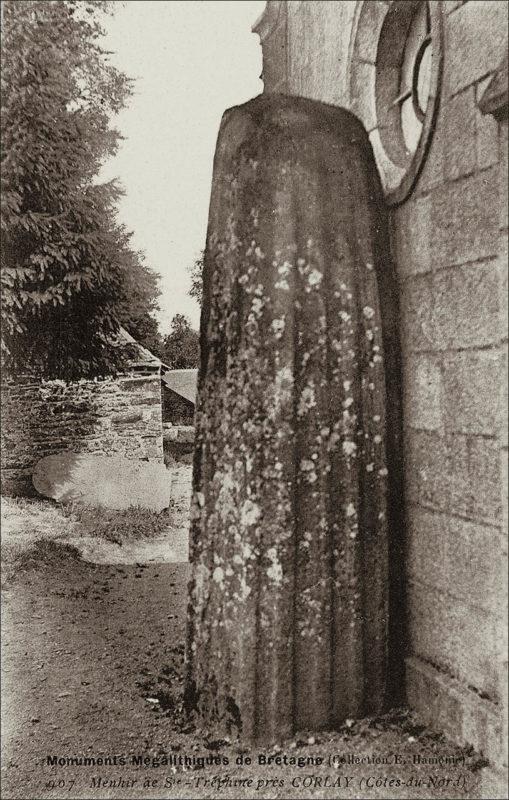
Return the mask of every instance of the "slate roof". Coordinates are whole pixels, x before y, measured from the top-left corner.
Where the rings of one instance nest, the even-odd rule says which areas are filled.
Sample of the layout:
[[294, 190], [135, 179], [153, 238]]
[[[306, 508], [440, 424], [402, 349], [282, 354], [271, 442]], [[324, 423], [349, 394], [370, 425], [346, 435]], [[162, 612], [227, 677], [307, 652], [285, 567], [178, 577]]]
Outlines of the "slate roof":
[[196, 399], [198, 369], [172, 369], [164, 372], [162, 376], [163, 385], [195, 405]]

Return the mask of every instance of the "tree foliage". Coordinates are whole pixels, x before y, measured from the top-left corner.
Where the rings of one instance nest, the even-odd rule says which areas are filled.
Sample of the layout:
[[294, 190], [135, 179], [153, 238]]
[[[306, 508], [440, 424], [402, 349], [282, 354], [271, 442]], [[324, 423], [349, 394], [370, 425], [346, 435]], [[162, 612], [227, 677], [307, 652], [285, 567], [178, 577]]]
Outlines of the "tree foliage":
[[3, 3], [2, 143], [2, 290], [3, 308], [2, 351], [5, 364], [14, 372], [30, 371], [49, 377], [72, 378], [114, 370], [117, 349], [109, 346], [122, 323], [133, 333], [155, 324], [152, 316], [158, 294], [156, 277], [130, 245], [130, 234], [118, 223], [115, 206], [122, 192], [115, 182], [99, 184], [98, 175], [103, 162], [116, 152], [121, 136], [111, 125], [111, 118], [124, 107], [133, 90], [130, 79], [110, 63], [102, 44], [104, 14], [111, 13], [113, 4], [99, 0], [26, 0], [22, 3], [9, 0]]
[[201, 251], [200, 255], [198, 256], [189, 270], [191, 278], [191, 286], [188, 293], [191, 297], [195, 299], [201, 307], [203, 295], [203, 280], [204, 258], [204, 251]]
[[177, 314], [172, 318], [170, 334], [165, 337], [163, 351], [163, 362], [170, 368], [174, 369], [197, 368], [199, 360], [199, 333], [192, 328], [188, 319], [183, 314]]
[[157, 300], [160, 295], [158, 274], [147, 266], [142, 252], [132, 250], [129, 245], [130, 234], [123, 229], [119, 229], [123, 238], [119, 245], [119, 250], [122, 254], [123, 278], [121, 289], [117, 300], [116, 309], [119, 321], [139, 343], [148, 348], [155, 355], [161, 358], [163, 345], [163, 341], [155, 315], [159, 308]]

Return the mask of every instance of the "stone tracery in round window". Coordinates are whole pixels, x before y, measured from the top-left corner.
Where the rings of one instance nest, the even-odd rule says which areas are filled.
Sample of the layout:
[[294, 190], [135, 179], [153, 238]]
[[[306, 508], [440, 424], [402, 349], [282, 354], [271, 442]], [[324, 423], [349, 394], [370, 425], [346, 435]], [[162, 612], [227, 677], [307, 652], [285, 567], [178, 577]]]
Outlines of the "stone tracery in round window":
[[430, 17], [428, 3], [421, 3], [412, 19], [405, 44], [400, 75], [400, 93], [396, 101], [400, 104], [401, 127], [406, 146], [409, 152], [413, 154], [417, 148], [421, 133], [429, 97], [432, 55], [432, 39], [430, 27]]
[[[423, 164], [432, 135], [437, 112], [442, 63], [442, 24], [440, 3], [423, 0], [393, 0], [389, 4], [368, 0], [360, 6], [359, 18], [354, 34], [351, 56], [351, 79], [353, 110], [358, 112], [368, 129], [388, 201], [395, 205], [406, 198], [416, 181]], [[365, 81], [366, 63], [373, 63], [373, 81]], [[375, 108], [375, 119], [366, 118], [365, 109]], [[379, 32], [378, 37], [372, 35], [374, 30]]]

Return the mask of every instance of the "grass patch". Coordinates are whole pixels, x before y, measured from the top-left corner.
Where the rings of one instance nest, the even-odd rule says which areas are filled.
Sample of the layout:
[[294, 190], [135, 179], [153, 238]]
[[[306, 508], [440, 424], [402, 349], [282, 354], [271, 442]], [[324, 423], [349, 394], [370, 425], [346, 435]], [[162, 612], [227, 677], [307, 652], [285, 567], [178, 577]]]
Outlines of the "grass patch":
[[171, 507], [159, 512], [136, 506], [121, 510], [98, 508], [76, 504], [69, 504], [62, 507], [62, 512], [71, 520], [78, 523], [80, 536], [90, 536], [99, 537], [116, 544], [122, 544], [123, 542], [155, 537], [162, 533], [171, 523], [172, 518]]
[[161, 512], [157, 512], [137, 506], [122, 510], [98, 508], [72, 503], [61, 505], [49, 500], [17, 498], [2, 498], [2, 561], [7, 562], [18, 562], [22, 553], [32, 551], [35, 544], [73, 537], [97, 537], [116, 544], [141, 539], [149, 539], [160, 535], [172, 522], [173, 510], [172, 505]]
[[81, 556], [77, 548], [71, 545], [58, 541], [45, 539], [35, 541], [29, 549], [20, 553], [16, 558], [13, 565], [16, 571], [23, 571], [42, 566], [52, 566], [58, 561], [63, 561], [69, 559], [76, 561], [81, 560]]
[[28, 537], [33, 540], [38, 539], [54, 538], [72, 533], [76, 522], [66, 514], [63, 507], [52, 501], [35, 498], [20, 498], [2, 497], [1, 502], [2, 530], [2, 536], [19, 538]]
[[79, 538], [90, 537], [119, 545], [137, 540], [155, 538], [171, 526], [173, 507], [157, 512], [135, 506], [122, 510], [116, 510], [84, 506], [77, 503], [59, 504], [50, 500], [19, 498], [2, 498], [1, 508], [2, 514], [2, 585], [7, 586], [18, 573], [47, 566], [71, 559], [80, 559]]
[[2, 542], [1, 555], [3, 564], [16, 564], [21, 563], [25, 553], [31, 552], [35, 546], [43, 542], [49, 543], [56, 539], [63, 539], [77, 535], [78, 523], [74, 520], [66, 518], [61, 507], [54, 503], [44, 500], [21, 498], [2, 498], [1, 505], [2, 527]]

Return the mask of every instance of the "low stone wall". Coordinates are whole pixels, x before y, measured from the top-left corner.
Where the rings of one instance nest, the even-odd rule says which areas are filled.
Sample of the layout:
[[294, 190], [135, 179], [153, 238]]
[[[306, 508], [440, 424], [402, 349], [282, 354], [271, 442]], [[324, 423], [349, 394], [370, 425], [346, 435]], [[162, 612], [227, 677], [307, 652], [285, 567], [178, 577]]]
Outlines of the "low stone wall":
[[172, 460], [185, 463], [192, 463], [192, 455], [194, 450], [195, 426], [183, 425], [173, 425], [170, 423], [163, 423], [163, 439], [164, 459], [167, 466]]
[[160, 376], [152, 375], [126, 376], [102, 380], [84, 380], [67, 384], [61, 381], [38, 382], [28, 379], [3, 383], [1, 389], [2, 417], [1, 448], [2, 494], [14, 496], [35, 494], [31, 479], [33, 468], [40, 458], [66, 450], [121, 455], [129, 458], [163, 462], [163, 450]]

